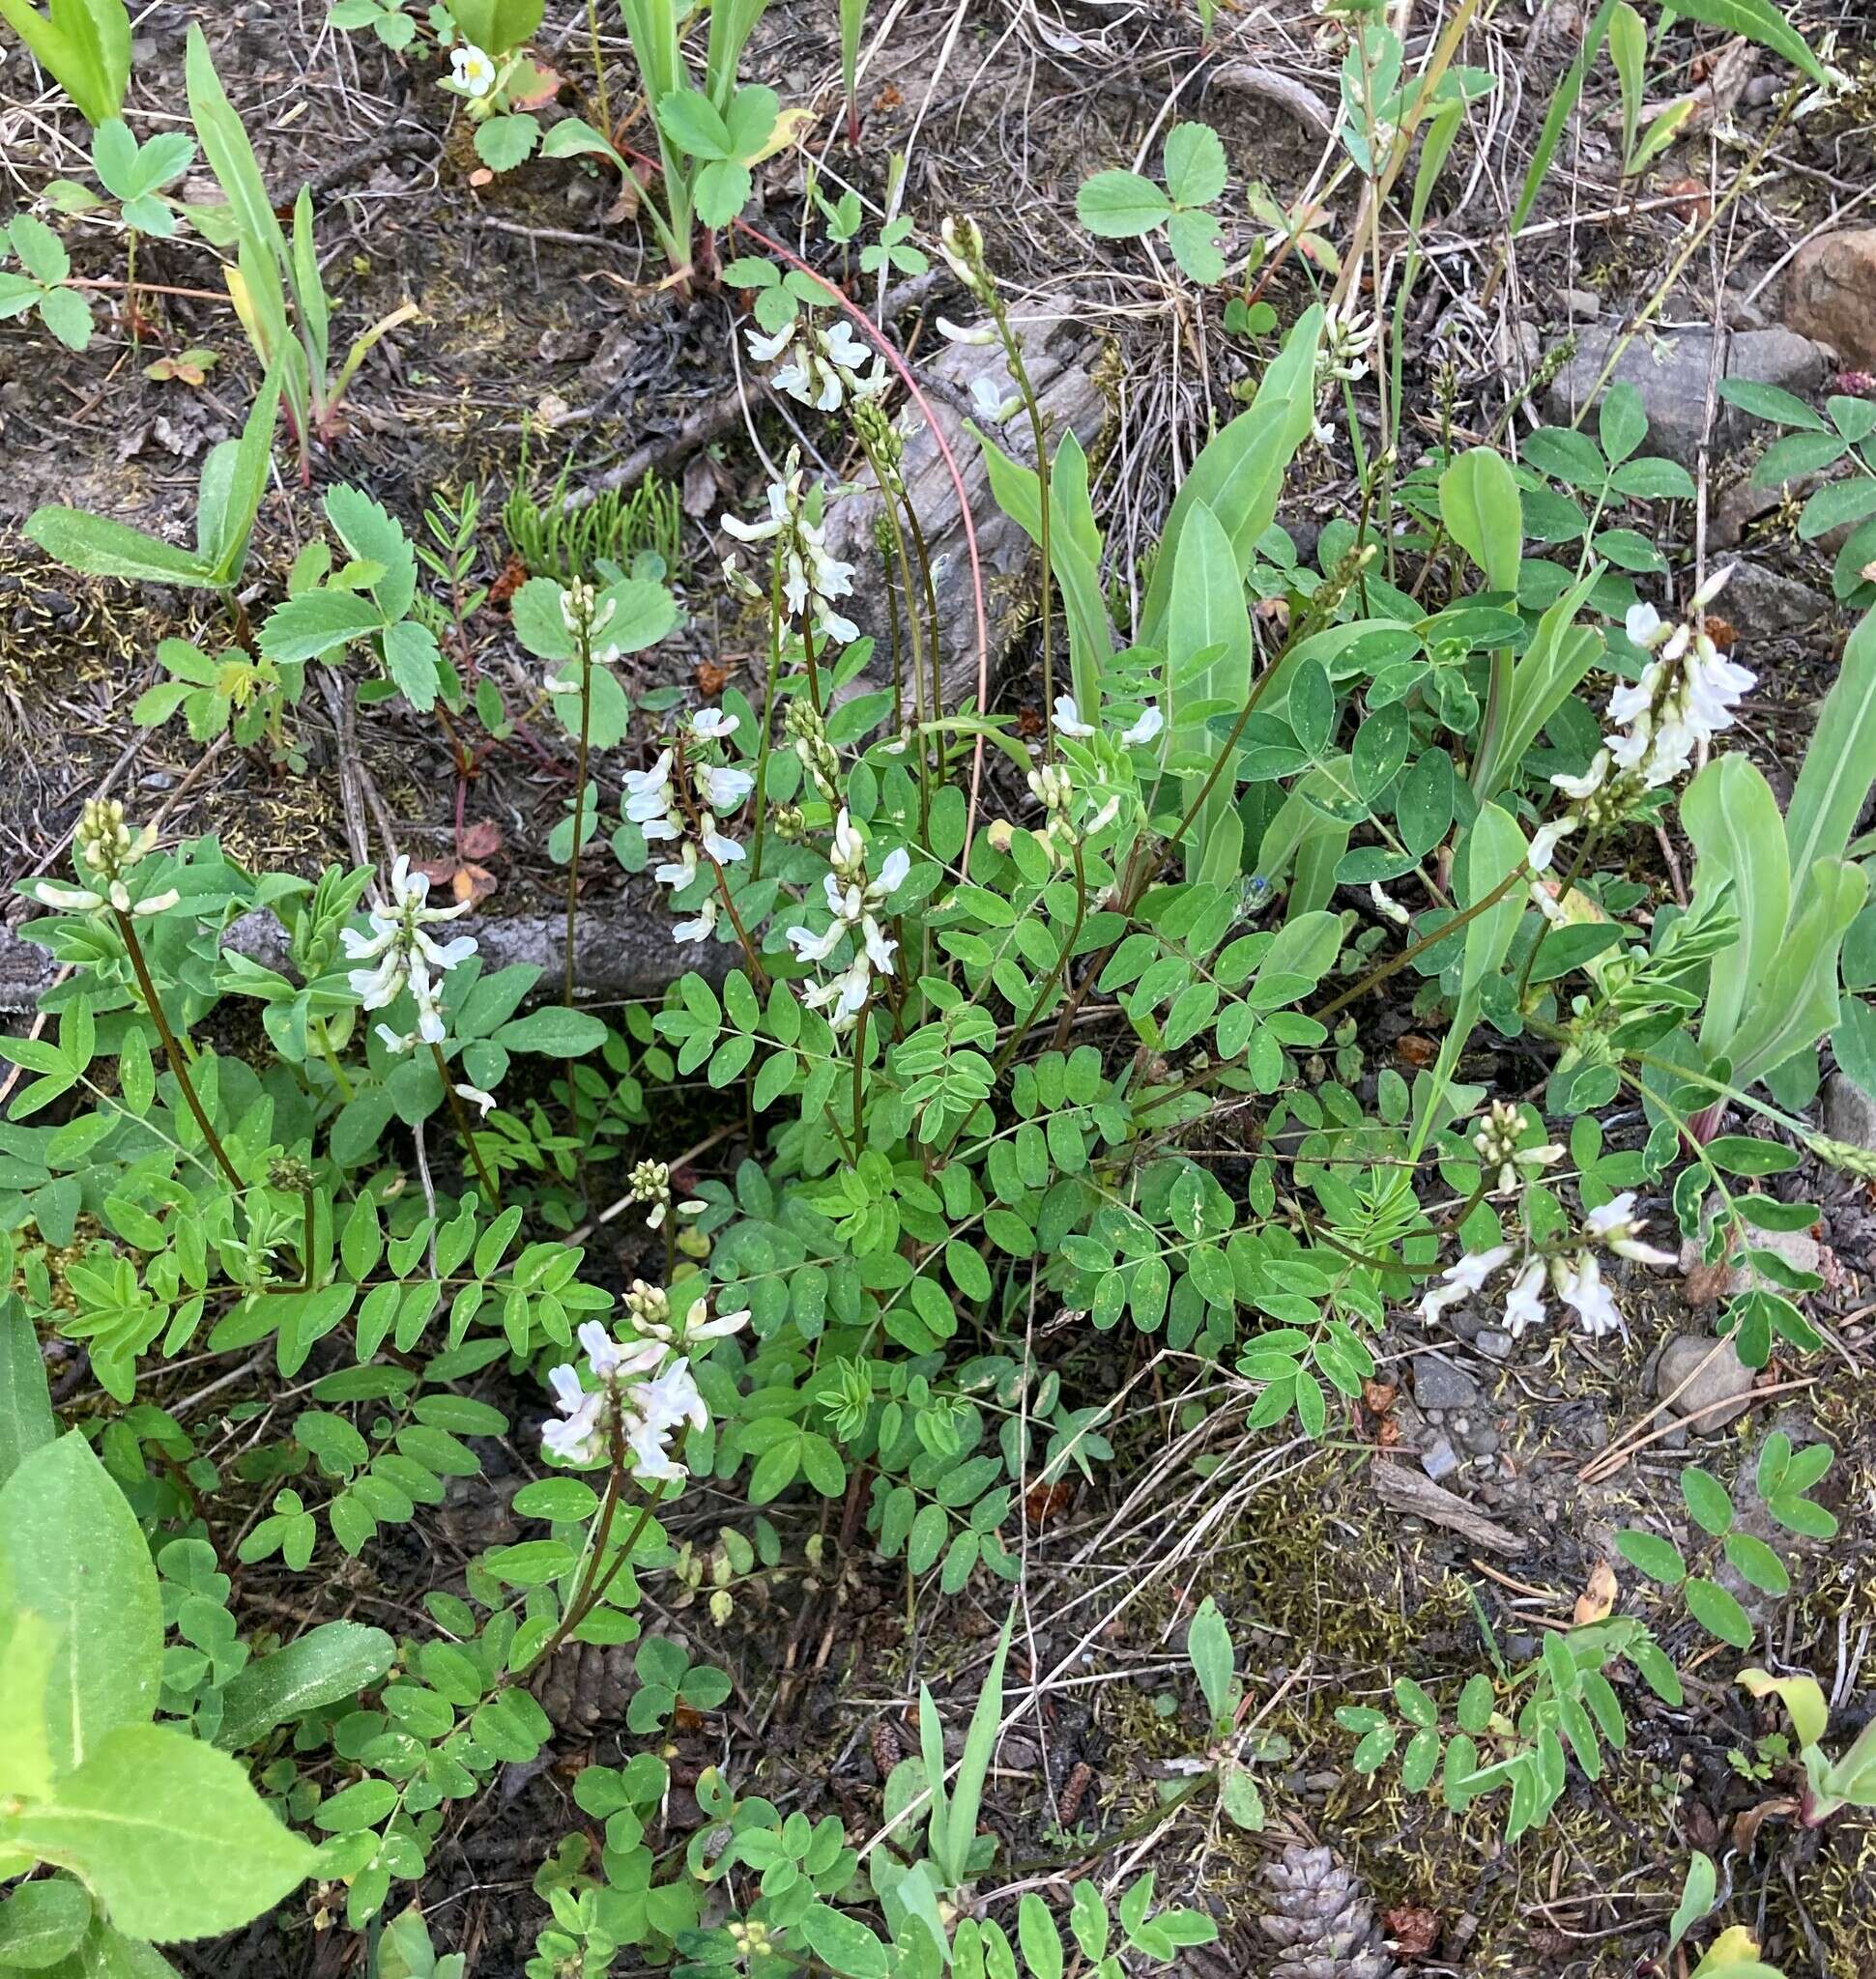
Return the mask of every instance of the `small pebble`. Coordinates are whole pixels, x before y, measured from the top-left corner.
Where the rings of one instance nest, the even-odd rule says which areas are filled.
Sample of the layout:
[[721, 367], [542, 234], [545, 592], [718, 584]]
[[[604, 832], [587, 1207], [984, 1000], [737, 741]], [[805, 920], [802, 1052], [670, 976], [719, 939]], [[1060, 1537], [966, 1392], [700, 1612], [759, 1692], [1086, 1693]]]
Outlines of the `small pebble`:
[[1497, 1329], [1485, 1329], [1476, 1334], [1472, 1343], [1478, 1352], [1492, 1360], [1502, 1362], [1509, 1359], [1515, 1346], [1513, 1336], [1507, 1332]]
[[1434, 1445], [1422, 1453], [1421, 1460], [1423, 1469], [1429, 1477], [1436, 1481], [1450, 1475], [1458, 1468], [1458, 1459], [1450, 1441], [1442, 1435]]

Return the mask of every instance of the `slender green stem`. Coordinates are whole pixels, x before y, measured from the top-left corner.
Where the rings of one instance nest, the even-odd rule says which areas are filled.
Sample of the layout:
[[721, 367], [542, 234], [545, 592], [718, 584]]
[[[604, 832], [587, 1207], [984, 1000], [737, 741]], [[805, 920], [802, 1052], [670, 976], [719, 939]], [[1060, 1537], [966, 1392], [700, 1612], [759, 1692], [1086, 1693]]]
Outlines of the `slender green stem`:
[[[1035, 449], [1038, 491], [1038, 544], [1040, 562], [1040, 618], [1045, 708], [1044, 742], [1046, 760], [1053, 761], [1055, 745], [1053, 712], [1054, 702], [1052, 610], [1052, 467], [1040, 402], [1025, 364], [1020, 338], [1013, 331], [1001, 295], [993, 289], [992, 312], [1016, 386], [1025, 405]], [[1099, 708], [1080, 708], [1082, 721], [1099, 724]]]
[[587, 0], [587, 9], [591, 55], [594, 73], [599, 112], [599, 129], [609, 144], [613, 141], [613, 129], [608, 88], [599, 28], [597, 0]]
[[113, 912], [132, 966], [142, 998], [161, 1039], [168, 1064], [191, 1114], [225, 1179], [239, 1192], [245, 1187], [202, 1105], [191, 1079], [185, 1052], [165, 1015], [154, 984], [132, 915], [114, 908]]
[[1320, 1023], [1356, 1001], [1379, 984], [1505, 898], [1513, 889], [1529, 881], [1528, 869], [1520, 862], [1492, 890], [1444, 923], [1438, 930], [1416, 941], [1369, 974], [1353, 987], [1310, 1016]]
[[581, 670], [580, 689], [581, 708], [576, 768], [575, 805], [572, 842], [569, 854], [565, 915], [563, 975], [563, 1005], [570, 1009], [574, 1004], [578, 872], [584, 837], [590, 750], [592, 653], [590, 632], [583, 626], [579, 635]]
[[467, 1148], [476, 1173], [492, 1208], [501, 1208], [500, 1192], [484, 1162], [478, 1142], [459, 1095], [440, 1045], [431, 1041], [430, 1049], [459, 1133]]

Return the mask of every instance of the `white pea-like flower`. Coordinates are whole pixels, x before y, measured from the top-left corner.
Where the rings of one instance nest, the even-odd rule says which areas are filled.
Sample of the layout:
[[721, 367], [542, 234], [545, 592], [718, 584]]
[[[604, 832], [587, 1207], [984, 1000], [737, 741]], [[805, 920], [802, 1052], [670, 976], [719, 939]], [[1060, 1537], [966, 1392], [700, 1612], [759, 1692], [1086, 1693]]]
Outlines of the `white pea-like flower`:
[[1423, 1324], [1431, 1324], [1446, 1308], [1479, 1292], [1495, 1272], [1511, 1258], [1514, 1248], [1506, 1243], [1462, 1257], [1443, 1274], [1441, 1280], [1425, 1294], [1419, 1305], [1419, 1316]]

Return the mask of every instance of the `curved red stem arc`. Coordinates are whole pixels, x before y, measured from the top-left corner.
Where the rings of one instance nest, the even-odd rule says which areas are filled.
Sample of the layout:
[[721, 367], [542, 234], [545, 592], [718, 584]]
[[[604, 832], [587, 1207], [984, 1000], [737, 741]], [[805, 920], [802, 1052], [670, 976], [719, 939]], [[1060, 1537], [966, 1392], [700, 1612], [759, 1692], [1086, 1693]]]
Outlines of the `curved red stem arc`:
[[[957, 496], [969, 563], [977, 651], [977, 701], [979, 715], [988, 715], [989, 638], [985, 590], [975, 528], [966, 485], [958, 462], [932, 407], [897, 348], [851, 299], [779, 243], [739, 217], [731, 224], [768, 251], [823, 285], [829, 295], [852, 318], [901, 380], [928, 425]], [[986, 742], [980, 731], [974, 744], [966, 836], [962, 857], [966, 871], [978, 813]]]

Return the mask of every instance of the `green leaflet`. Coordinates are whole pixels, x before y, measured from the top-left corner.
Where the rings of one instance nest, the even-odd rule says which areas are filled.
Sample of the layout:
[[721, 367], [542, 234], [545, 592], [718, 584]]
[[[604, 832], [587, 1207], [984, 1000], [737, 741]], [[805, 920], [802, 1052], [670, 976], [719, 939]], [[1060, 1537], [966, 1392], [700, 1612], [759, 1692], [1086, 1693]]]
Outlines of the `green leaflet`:
[[1672, 11], [1680, 17], [1699, 21], [1744, 37], [1773, 50], [1820, 85], [1828, 82], [1827, 72], [1801, 35], [1793, 28], [1784, 14], [1767, 0], [1676, 0]]
[[1255, 545], [1273, 520], [1285, 471], [1313, 426], [1315, 356], [1324, 317], [1319, 305], [1304, 312], [1267, 370], [1252, 406], [1221, 431], [1198, 455], [1172, 503], [1140, 621], [1138, 644], [1160, 646], [1173, 592], [1178, 545], [1188, 517], [1197, 505], [1208, 506], [1231, 543], [1240, 575], [1248, 571]]
[[1760, 988], [1782, 944], [1791, 901], [1784, 820], [1765, 777], [1744, 756], [1735, 754], [1716, 760], [1690, 783], [1682, 800], [1680, 817], [1697, 851], [1695, 913], [1731, 882], [1731, 903], [1741, 917], [1739, 939], [1729, 955], [1715, 960], [1699, 1041], [1710, 1057], [1726, 1053], [1744, 1014], [1753, 1007]]

